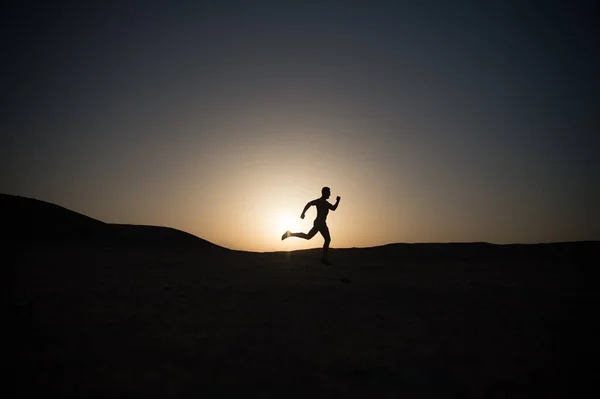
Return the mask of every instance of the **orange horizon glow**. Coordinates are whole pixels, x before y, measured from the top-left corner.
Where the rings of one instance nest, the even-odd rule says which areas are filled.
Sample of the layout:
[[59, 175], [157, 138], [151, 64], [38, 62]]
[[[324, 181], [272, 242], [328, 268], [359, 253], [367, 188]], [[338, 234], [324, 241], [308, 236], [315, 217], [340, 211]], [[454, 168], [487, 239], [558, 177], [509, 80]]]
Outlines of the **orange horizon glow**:
[[[252, 133], [213, 147], [213, 152], [202, 152], [202, 145], [191, 136], [177, 147], [163, 150], [173, 152], [171, 164], [155, 167], [130, 152], [128, 164], [149, 166], [125, 168], [117, 180], [103, 168], [86, 168], [86, 160], [81, 158], [82, 168], [62, 171], [57, 180], [47, 179], [35, 190], [24, 190], [15, 194], [33, 197], [57, 204], [105, 222], [164, 226], [179, 229], [226, 248], [260, 252], [320, 248], [324, 240], [319, 233], [310, 240], [291, 238], [281, 241], [281, 236], [286, 230], [306, 232], [311, 228], [316, 212], [314, 207], [309, 209], [304, 220], [299, 217], [306, 203], [319, 197], [322, 186], [331, 187], [331, 204], [338, 195], [342, 197], [338, 210], [329, 212], [327, 223], [331, 232], [331, 248], [367, 247], [402, 242], [487, 242], [500, 244], [590, 240], [596, 227], [589, 218], [585, 224], [573, 222], [581, 219], [575, 208], [559, 213], [550, 202], [539, 202], [525, 191], [506, 192], [501, 185], [491, 185], [485, 190], [480, 189], [476, 170], [464, 170], [458, 175], [418, 155], [428, 152], [414, 143], [390, 153], [389, 144], [358, 135], [350, 126], [343, 133], [332, 129], [252, 126], [251, 121], [241, 118], [232, 131]], [[61, 184], [61, 178], [75, 183], [68, 186]]]

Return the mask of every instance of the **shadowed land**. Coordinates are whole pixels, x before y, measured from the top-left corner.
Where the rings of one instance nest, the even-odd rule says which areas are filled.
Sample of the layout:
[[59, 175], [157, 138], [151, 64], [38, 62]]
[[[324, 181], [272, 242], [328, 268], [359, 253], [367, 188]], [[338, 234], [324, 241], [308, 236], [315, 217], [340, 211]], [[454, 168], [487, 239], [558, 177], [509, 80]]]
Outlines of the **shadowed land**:
[[68, 245], [99, 246], [109, 247], [116, 246], [149, 248], [185, 248], [200, 250], [223, 250], [225, 249], [186, 232], [166, 227], [117, 224], [105, 223], [57, 205], [35, 199], [4, 194], [0, 194], [0, 212], [3, 222], [3, 229], [7, 238], [18, 245], [23, 244], [54, 245], [63, 243]]
[[15, 375], [9, 378], [23, 396], [31, 392], [44, 392], [44, 396], [129, 397], [218, 397], [224, 395], [270, 397], [529, 397], [536, 393], [549, 397], [567, 397], [584, 390], [596, 393], [594, 365], [598, 352], [596, 317], [599, 295], [595, 269], [600, 243], [588, 242], [529, 245], [455, 244], [395, 244], [372, 248], [330, 249], [334, 267], [318, 264], [320, 249], [288, 252], [257, 253], [228, 250], [177, 230], [153, 227], [109, 225], [53, 205], [30, 199], [1, 195], [3, 218], [18, 216], [20, 223], [9, 222], [2, 227], [11, 234], [6, 294], [9, 344], [14, 354], [7, 358]]

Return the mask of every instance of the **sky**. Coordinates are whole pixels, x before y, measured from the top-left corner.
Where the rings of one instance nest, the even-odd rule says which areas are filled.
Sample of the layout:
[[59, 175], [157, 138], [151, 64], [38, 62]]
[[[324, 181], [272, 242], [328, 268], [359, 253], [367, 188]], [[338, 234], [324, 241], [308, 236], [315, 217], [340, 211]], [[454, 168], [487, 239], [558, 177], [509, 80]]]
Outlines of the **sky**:
[[306, 203], [320, 196], [322, 186], [331, 187], [331, 203], [340, 195], [340, 206], [327, 217], [334, 248], [363, 247], [400, 242], [457, 242], [528, 243], [600, 239], [600, 53], [597, 46], [599, 6], [593, 2], [560, 1], [317, 1], [124, 1], [92, 2], [7, 2], [2, 11], [3, 62], [1, 78], [0, 192], [49, 201], [105, 222], [167, 226], [180, 229], [228, 248], [262, 252], [321, 247], [323, 239], [318, 235], [310, 241], [294, 238], [280, 241], [284, 230], [308, 231], [317, 212], [313, 206], [303, 221], [299, 216]]

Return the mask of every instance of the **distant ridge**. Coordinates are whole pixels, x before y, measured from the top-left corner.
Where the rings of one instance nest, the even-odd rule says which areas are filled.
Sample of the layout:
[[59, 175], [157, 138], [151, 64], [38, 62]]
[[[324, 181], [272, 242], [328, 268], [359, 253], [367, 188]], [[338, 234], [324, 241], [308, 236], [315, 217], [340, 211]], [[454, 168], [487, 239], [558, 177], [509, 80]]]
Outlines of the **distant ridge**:
[[589, 256], [597, 259], [600, 248], [600, 241], [574, 241], [570, 242], [536, 243], [532, 244], [496, 244], [484, 242], [412, 243], [397, 243], [367, 248], [354, 248], [350, 249], [368, 253], [373, 252], [380, 256], [384, 254], [409, 257], [414, 256], [437, 258], [467, 259], [478, 258], [505, 258], [510, 257], [529, 258], [546, 258], [567, 260]]
[[8, 237], [9, 241], [26, 244], [33, 243], [47, 244], [60, 243], [99, 244], [114, 247], [127, 247], [170, 248], [174, 247], [196, 249], [226, 249], [210, 242], [183, 231], [167, 227], [105, 223], [55, 204], [36, 199], [6, 194], [0, 194], [0, 214], [2, 218], [3, 237]]
[[[9, 242], [25, 244], [41, 244], [70, 243], [98, 245], [113, 247], [139, 247], [152, 249], [173, 248], [232, 251], [186, 232], [168, 227], [106, 223], [55, 204], [32, 198], [0, 193], [0, 213], [2, 220], [3, 237], [7, 237]], [[600, 251], [600, 241], [573, 241], [565, 242], [526, 244], [498, 244], [483, 242], [413, 243], [393, 243], [370, 247], [331, 248], [335, 251], [357, 251], [364, 255], [391, 256], [395, 259], [418, 257], [422, 259], [443, 258], [459, 259], [464, 258], [492, 257], [503, 258], [516, 256], [552, 258], [561, 259], [588, 256], [596, 260]], [[288, 251], [268, 251], [272, 252], [292, 252], [298, 254], [321, 250], [319, 248]], [[237, 251], [233, 252], [251, 253], [251, 251]]]
[[[587, 259], [598, 259], [600, 254], [600, 241], [572, 241], [568, 242], [538, 243], [532, 244], [498, 244], [483, 242], [414, 243], [394, 243], [370, 247], [332, 248], [332, 251], [370, 258], [391, 259], [398, 261], [405, 259], [419, 259], [424, 261], [453, 260], [457, 261], [464, 260], [473, 260], [480, 259], [485, 261], [515, 259], [525, 260], [530, 259], [553, 261], [571, 261], [578, 264]], [[320, 252], [320, 248], [314, 248], [291, 251], [275, 251], [279, 252], [289, 252], [302, 256], [303, 253]]]

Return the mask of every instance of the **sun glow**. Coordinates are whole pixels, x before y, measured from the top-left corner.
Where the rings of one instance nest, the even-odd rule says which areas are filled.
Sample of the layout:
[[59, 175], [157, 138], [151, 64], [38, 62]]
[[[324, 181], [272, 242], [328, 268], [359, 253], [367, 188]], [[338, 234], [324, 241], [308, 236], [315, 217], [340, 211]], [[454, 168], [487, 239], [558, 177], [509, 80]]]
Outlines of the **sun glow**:
[[302, 221], [298, 215], [293, 215], [289, 212], [282, 212], [277, 215], [276, 219], [275, 228], [280, 235], [284, 233], [285, 231], [290, 230], [291, 232], [295, 232], [299, 231], [301, 226], [300, 222]]

